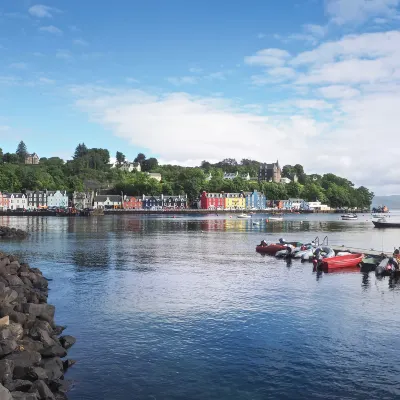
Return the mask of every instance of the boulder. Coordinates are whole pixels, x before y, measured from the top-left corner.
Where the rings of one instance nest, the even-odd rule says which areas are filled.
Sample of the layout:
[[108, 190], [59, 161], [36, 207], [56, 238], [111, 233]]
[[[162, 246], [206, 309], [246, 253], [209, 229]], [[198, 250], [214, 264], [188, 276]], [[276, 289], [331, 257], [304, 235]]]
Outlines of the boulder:
[[38, 380], [34, 382], [30, 391], [39, 393], [39, 399], [44, 400], [55, 400], [55, 398], [53, 394], [49, 388], [44, 381], [40, 380]]
[[6, 305], [13, 302], [17, 299], [18, 295], [18, 293], [14, 290], [12, 288], [8, 287], [9, 283], [6, 279], [5, 282], [1, 281], [0, 284], [0, 303], [2, 304], [6, 304]]
[[17, 380], [11, 382], [4, 386], [11, 392], [18, 391], [23, 392], [27, 392], [31, 389], [32, 385], [32, 382], [30, 381], [17, 379]]
[[8, 269], [9, 273], [10, 274], [15, 275], [17, 274], [20, 267], [19, 261], [16, 260], [12, 262], [6, 267]]
[[31, 367], [26, 370], [26, 379], [33, 381], [40, 380], [48, 381], [48, 375], [46, 371], [41, 367]]
[[0, 327], [7, 326], [9, 325], [9, 316], [7, 315], [1, 318], [0, 319]]
[[54, 340], [50, 337], [49, 333], [45, 330], [37, 327], [33, 327], [29, 332], [30, 335], [33, 339], [38, 340], [43, 343], [44, 347], [50, 347], [55, 345], [56, 344]]
[[39, 366], [41, 362], [42, 357], [41, 357], [40, 353], [32, 351], [23, 351], [21, 352], [17, 352], [9, 355], [5, 357], [6, 359], [11, 360], [14, 362], [14, 373], [17, 368], [25, 368], [33, 366]]
[[25, 285], [29, 287], [33, 287], [33, 285], [29, 278], [25, 277], [26, 276], [21, 276], [20, 278], [24, 284]]
[[23, 313], [15, 311], [13, 311], [9, 314], [9, 318], [14, 322], [21, 325], [22, 327], [25, 323], [27, 318], [27, 315]]
[[67, 328], [66, 326], [62, 326], [56, 325], [54, 329], [54, 334], [59, 335], [61, 335], [63, 331]]
[[13, 287], [18, 286], [23, 286], [24, 284], [22, 280], [16, 275], [7, 275], [5, 278], [9, 284], [9, 286]]
[[65, 336], [60, 337], [60, 342], [62, 346], [66, 349], [68, 349], [73, 346], [76, 342], [76, 338], [72, 336], [68, 335], [65, 335]]
[[48, 283], [47, 279], [42, 276], [38, 275], [36, 275], [36, 279], [32, 281], [33, 286], [38, 289], [47, 289], [48, 287]]
[[17, 349], [17, 342], [13, 339], [6, 339], [0, 341], [0, 357], [2, 357], [10, 354]]
[[16, 391], [12, 393], [12, 399], [15, 400], [38, 400], [36, 393], [28, 393]]
[[4, 387], [4, 386], [0, 384], [0, 400], [12, 400], [12, 397], [8, 389]]
[[63, 377], [64, 373], [63, 363], [61, 359], [58, 357], [54, 357], [56, 358], [44, 359], [42, 362], [42, 366], [46, 372], [48, 376], [49, 381], [52, 381], [56, 379], [60, 379]]
[[0, 383], [4, 385], [12, 381], [13, 377], [14, 366], [14, 362], [11, 360], [0, 360]]
[[36, 317], [38, 317], [50, 323], [52, 323], [54, 319], [55, 309], [56, 308], [52, 305], [46, 304], [37, 304], [28, 303], [24, 304], [24, 312]]
[[10, 322], [8, 328], [11, 332], [12, 336], [17, 340], [21, 339], [23, 336], [23, 328], [21, 324], [13, 322]]
[[63, 360], [63, 365], [64, 371], [66, 371], [76, 363], [76, 361], [72, 359], [68, 359], [64, 361]]
[[21, 350], [30, 351], [40, 352], [44, 347], [43, 343], [39, 341], [34, 340], [27, 336], [17, 342], [17, 343]]
[[43, 358], [58, 357], [65, 357], [67, 354], [67, 352], [63, 346], [56, 344], [55, 345], [48, 347], [46, 347], [40, 351], [40, 355], [41, 354]]

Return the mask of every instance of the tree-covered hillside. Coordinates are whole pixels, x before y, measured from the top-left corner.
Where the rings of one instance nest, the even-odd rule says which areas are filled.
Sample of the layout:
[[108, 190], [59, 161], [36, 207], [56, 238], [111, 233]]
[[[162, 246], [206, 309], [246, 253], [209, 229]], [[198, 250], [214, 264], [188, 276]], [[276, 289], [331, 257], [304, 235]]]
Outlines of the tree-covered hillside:
[[[311, 201], [318, 200], [333, 207], [369, 207], [374, 194], [364, 187], [357, 188], [348, 180], [329, 173], [322, 175], [307, 175], [301, 165], [284, 165], [281, 175], [292, 180], [289, 184], [266, 182], [258, 182], [257, 178], [260, 162], [252, 160], [244, 159], [239, 162], [234, 159], [226, 159], [214, 164], [205, 161], [198, 167], [185, 167], [173, 165], [159, 165], [156, 158], [148, 158], [140, 152], [134, 161], [140, 163], [142, 172], [127, 172], [120, 170], [127, 157], [121, 152], [117, 152], [116, 157], [117, 161], [116, 165], [111, 165], [109, 151], [101, 148], [87, 148], [83, 143], [78, 145], [72, 159], [65, 162], [57, 157], [41, 158], [39, 165], [25, 165], [24, 160], [28, 150], [22, 141], [18, 146], [16, 153], [3, 153], [0, 148], [0, 192], [19, 192], [25, 190], [66, 190], [70, 192], [92, 189], [105, 189], [112, 193], [118, 194], [122, 192], [127, 195], [188, 194], [190, 200], [195, 200], [203, 190], [211, 192], [234, 192], [258, 190], [264, 192], [269, 200], [279, 200], [296, 197]], [[145, 172], [159, 172], [162, 176], [161, 183], [148, 176]], [[224, 172], [238, 173], [238, 177], [232, 180], [223, 179]], [[241, 177], [248, 174], [252, 178], [249, 182]], [[299, 182], [292, 181], [296, 175]]]

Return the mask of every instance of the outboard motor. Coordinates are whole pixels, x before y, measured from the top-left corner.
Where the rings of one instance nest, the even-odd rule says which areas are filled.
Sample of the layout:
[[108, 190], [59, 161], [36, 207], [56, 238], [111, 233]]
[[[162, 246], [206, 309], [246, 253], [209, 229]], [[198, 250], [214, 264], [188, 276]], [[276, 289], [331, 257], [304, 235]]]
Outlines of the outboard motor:
[[384, 258], [376, 268], [375, 271], [375, 275], [378, 276], [383, 276], [385, 274], [387, 265], [388, 265], [389, 261], [389, 259], [388, 258]]

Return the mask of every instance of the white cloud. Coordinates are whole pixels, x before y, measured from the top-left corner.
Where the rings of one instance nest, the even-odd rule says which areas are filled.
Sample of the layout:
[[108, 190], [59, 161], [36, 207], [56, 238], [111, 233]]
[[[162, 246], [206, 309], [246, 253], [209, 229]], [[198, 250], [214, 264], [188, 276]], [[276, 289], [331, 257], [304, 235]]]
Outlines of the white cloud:
[[203, 69], [201, 68], [195, 67], [193, 67], [189, 69], [189, 72], [193, 73], [198, 74], [203, 72]]
[[259, 86], [268, 84], [277, 83], [283, 82], [293, 78], [298, 74], [293, 68], [287, 67], [274, 67], [264, 71], [264, 74], [260, 75], [253, 75], [251, 78], [253, 84]]
[[56, 58], [67, 60], [72, 60], [73, 58], [73, 57], [72, 53], [68, 50], [59, 49], [61, 50], [57, 50], [56, 54]]
[[262, 50], [258, 51], [255, 55], [250, 56], [246, 56], [244, 60], [246, 64], [253, 65], [269, 66], [274, 67], [281, 66], [285, 64], [287, 59], [291, 56], [286, 50], [271, 48]]
[[140, 83], [140, 81], [136, 79], [131, 77], [127, 77], [126, 80], [127, 83]]
[[177, 86], [186, 85], [188, 84], [191, 85], [198, 83], [198, 78], [193, 76], [185, 76], [181, 77], [171, 77], [167, 78], [167, 81], [172, 84]]
[[313, 99], [302, 99], [294, 101], [294, 105], [299, 108], [302, 109], [306, 109], [323, 110], [330, 109], [332, 108], [332, 104], [328, 103], [327, 102], [323, 100]]
[[47, 32], [53, 34], [60, 35], [62, 34], [62, 30], [52, 25], [48, 25], [50, 26], [44, 26], [39, 28], [40, 31]]
[[44, 84], [54, 84], [55, 82], [56, 81], [45, 77], [40, 77], [39, 79], [39, 83]]
[[326, 0], [326, 11], [335, 23], [340, 25], [355, 22], [363, 22], [367, 20], [371, 17], [379, 17], [377, 16], [394, 17], [397, 13], [396, 9], [400, 2], [399, 0]]
[[315, 24], [305, 24], [304, 26], [303, 24], [303, 29], [314, 36], [321, 38], [325, 36], [327, 32], [327, 28], [328, 27]]
[[330, 85], [332, 86], [327, 86], [319, 88], [318, 90], [320, 94], [324, 97], [328, 99], [342, 99], [351, 98], [359, 95], [360, 91], [349, 86], [339, 85]]
[[55, 8], [43, 5], [34, 5], [28, 9], [29, 14], [30, 14], [35, 17], [40, 18], [51, 18], [53, 17], [52, 13], [56, 13], [61, 11], [56, 8]]
[[73, 43], [80, 46], [88, 46], [89, 44], [88, 42], [82, 39], [77, 39], [73, 40]]
[[205, 76], [206, 79], [215, 80], [225, 80], [227, 75], [231, 74], [232, 71], [218, 71], [209, 74]]
[[15, 69], [23, 70], [27, 69], [28, 65], [26, 63], [22, 62], [14, 62], [16, 63], [11, 63], [9, 66], [10, 68]]

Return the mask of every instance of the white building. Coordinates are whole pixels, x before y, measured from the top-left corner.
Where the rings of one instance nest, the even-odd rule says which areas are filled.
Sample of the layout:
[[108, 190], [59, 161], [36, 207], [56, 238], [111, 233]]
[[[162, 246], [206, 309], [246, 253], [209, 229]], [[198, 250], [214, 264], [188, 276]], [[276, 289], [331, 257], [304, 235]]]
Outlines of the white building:
[[93, 205], [93, 200], [94, 196], [93, 192], [74, 192], [73, 195], [73, 205], [76, 209], [81, 210], [88, 208], [91, 208]]
[[122, 197], [119, 195], [96, 195], [94, 199], [94, 208], [105, 209], [109, 209], [122, 208]]
[[303, 204], [304, 204], [304, 200], [302, 199], [294, 198], [290, 198], [288, 199], [291, 205], [291, 208], [297, 210], [301, 209]]
[[243, 174], [241, 177], [243, 180], [250, 181], [251, 177], [250, 179], [250, 175], [248, 172], [247, 174]]
[[141, 172], [141, 167], [140, 163], [134, 162], [124, 162], [119, 168], [120, 170], [128, 172], [136, 171]]
[[25, 195], [26, 194], [18, 193], [12, 193], [10, 194], [9, 203], [9, 208], [10, 210], [27, 209], [27, 199]]
[[284, 184], [288, 184], [292, 182], [291, 181], [290, 179], [286, 177], [282, 177], [280, 180], [280, 183]]
[[48, 191], [47, 194], [47, 206], [50, 207], [64, 208], [68, 208], [69, 204], [69, 201], [68, 196], [66, 191], [62, 191], [59, 190], [55, 191]]
[[162, 177], [160, 173], [146, 173], [149, 177], [154, 179], [158, 181], [159, 183], [162, 179]]
[[223, 179], [232, 180], [238, 177], [238, 172], [234, 173], [224, 173]]
[[329, 211], [332, 209], [327, 205], [323, 204], [319, 201], [309, 202], [304, 201], [302, 207], [302, 209], [312, 211]]

